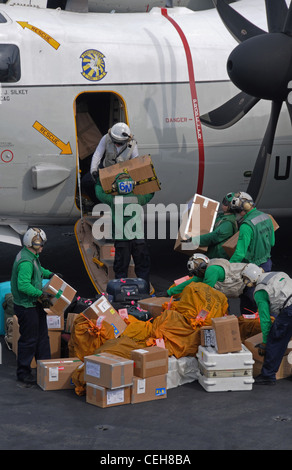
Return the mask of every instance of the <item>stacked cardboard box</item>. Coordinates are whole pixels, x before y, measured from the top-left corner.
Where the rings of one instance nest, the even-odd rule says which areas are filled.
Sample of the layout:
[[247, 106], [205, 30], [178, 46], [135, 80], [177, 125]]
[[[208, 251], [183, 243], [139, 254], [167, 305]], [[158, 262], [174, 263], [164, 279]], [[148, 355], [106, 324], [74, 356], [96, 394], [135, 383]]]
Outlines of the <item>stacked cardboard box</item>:
[[105, 296], [101, 296], [101, 297], [88, 307], [83, 313], [89, 320], [97, 321], [98, 319], [103, 320], [113, 326], [114, 330], [115, 337], [119, 337], [123, 332], [126, 329], [127, 325]]
[[85, 366], [84, 379], [86, 383], [86, 402], [103, 408], [131, 403], [137, 403], [165, 398], [167, 389], [166, 376], [168, 368], [168, 350], [156, 346], [139, 349], [131, 351], [131, 359], [120, 357], [106, 352], [85, 357], [84, 362]]
[[133, 384], [131, 396], [131, 403], [138, 403], [153, 400], [162, 399], [167, 397], [167, 383], [168, 361], [168, 350], [157, 346], [148, 347], [134, 350], [131, 353], [131, 357], [134, 362], [134, 371]]
[[103, 408], [130, 403], [131, 391], [131, 387], [133, 383], [133, 361], [128, 359], [104, 352], [104, 353], [84, 357], [85, 370], [84, 375], [84, 379], [86, 383], [86, 402]]

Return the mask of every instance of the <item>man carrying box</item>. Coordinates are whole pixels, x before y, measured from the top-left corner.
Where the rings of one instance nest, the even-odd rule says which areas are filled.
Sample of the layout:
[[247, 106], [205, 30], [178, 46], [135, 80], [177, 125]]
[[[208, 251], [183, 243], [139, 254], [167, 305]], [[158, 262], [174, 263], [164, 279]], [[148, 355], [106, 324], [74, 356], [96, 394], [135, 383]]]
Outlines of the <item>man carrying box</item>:
[[[150, 273], [150, 255], [147, 243], [144, 238], [143, 215], [142, 206], [148, 203], [153, 198], [154, 193], [142, 195], [134, 195], [133, 190], [136, 184], [127, 173], [119, 173], [115, 179], [113, 186], [118, 194], [117, 197], [106, 193], [98, 182], [95, 187], [96, 197], [103, 203], [107, 204], [111, 208], [112, 222], [112, 235], [115, 241], [115, 255], [113, 267], [116, 279], [128, 277], [128, 269], [132, 255], [134, 261], [136, 276], [145, 280], [148, 284], [150, 289], [149, 277]], [[135, 216], [133, 218], [133, 212], [135, 212]]]
[[[258, 308], [263, 339], [263, 343], [256, 346], [259, 348], [259, 354], [264, 357], [264, 361], [261, 373], [255, 380], [256, 384], [272, 385], [276, 384], [276, 375], [289, 342], [292, 336], [292, 280], [286, 273], [280, 272], [273, 272], [265, 273], [262, 268], [254, 264], [248, 264], [242, 272], [242, 278], [246, 285], [251, 287], [255, 287], [254, 294], [254, 298]], [[276, 317], [272, 325], [271, 315]]]
[[30, 228], [25, 234], [23, 240], [24, 247], [17, 255], [12, 268], [11, 289], [14, 301], [14, 310], [18, 320], [20, 332], [20, 337], [18, 343], [17, 372], [17, 379], [27, 384], [31, 384], [36, 383], [36, 379], [32, 376], [30, 364], [33, 358], [37, 359], [50, 359], [51, 357], [47, 323], [44, 308], [50, 306], [50, 301], [47, 295], [42, 292], [42, 279], [49, 279], [53, 276], [52, 272], [42, 267], [39, 260], [39, 256], [47, 239], [44, 231], [38, 228]]

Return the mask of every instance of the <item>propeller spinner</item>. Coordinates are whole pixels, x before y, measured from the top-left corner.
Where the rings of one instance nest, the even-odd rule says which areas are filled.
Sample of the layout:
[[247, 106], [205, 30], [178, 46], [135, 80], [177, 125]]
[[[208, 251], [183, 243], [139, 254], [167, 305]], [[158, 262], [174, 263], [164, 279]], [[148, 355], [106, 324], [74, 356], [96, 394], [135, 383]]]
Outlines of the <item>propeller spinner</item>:
[[266, 182], [276, 129], [283, 102], [286, 101], [291, 121], [292, 119], [292, 107], [288, 101], [288, 84], [292, 78], [292, 1], [288, 10], [285, 0], [265, 0], [268, 26], [269, 33], [262, 30], [251, 23], [222, 0], [212, 0], [219, 14], [226, 27], [240, 44], [231, 53], [227, 62], [227, 72], [232, 82], [242, 91], [226, 103], [201, 117], [202, 124], [217, 129], [227, 128], [237, 122], [255, 106], [260, 99], [270, 100], [272, 104], [270, 118], [252, 174], [247, 190], [257, 204], [262, 194]]

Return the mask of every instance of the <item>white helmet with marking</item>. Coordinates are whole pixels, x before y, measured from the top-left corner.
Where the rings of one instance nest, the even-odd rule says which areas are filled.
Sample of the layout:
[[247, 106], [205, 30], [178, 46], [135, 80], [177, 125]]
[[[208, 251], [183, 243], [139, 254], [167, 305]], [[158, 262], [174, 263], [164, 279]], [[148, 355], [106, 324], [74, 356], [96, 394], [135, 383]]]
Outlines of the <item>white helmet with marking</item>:
[[248, 263], [243, 269], [241, 273], [244, 283], [248, 286], [250, 286], [255, 285], [261, 274], [264, 272], [262, 268], [252, 263]]
[[32, 228], [28, 229], [23, 238], [23, 243], [26, 247], [35, 249], [36, 250], [43, 246], [47, 239], [45, 232], [41, 229], [37, 228]]
[[189, 259], [187, 263], [187, 268], [189, 272], [189, 274], [194, 275], [200, 277], [204, 277], [205, 271], [207, 268], [210, 260], [209, 259], [206, 255], [196, 253], [192, 255]]
[[127, 124], [126, 124], [122, 122], [117, 122], [119, 123], [114, 124], [110, 130], [109, 131], [111, 137], [113, 141], [113, 142], [120, 143], [125, 143], [130, 140], [132, 136], [131, 135], [130, 129]]
[[246, 211], [246, 212], [250, 210], [254, 207], [254, 203], [253, 199], [248, 193], [244, 192], [238, 192], [236, 193], [235, 193], [233, 198], [230, 204], [231, 209], [236, 211], [237, 212]]

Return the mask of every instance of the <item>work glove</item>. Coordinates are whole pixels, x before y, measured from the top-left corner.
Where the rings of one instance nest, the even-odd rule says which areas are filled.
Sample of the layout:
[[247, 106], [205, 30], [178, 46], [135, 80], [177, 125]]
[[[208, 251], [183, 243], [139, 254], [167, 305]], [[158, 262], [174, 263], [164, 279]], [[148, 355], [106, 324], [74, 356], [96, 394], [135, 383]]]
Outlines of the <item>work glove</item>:
[[163, 291], [155, 293], [155, 296], [158, 297], [169, 297], [168, 293], [166, 292], [168, 291]]
[[43, 308], [50, 308], [53, 304], [52, 300], [54, 296], [53, 294], [47, 293], [43, 293], [38, 299], [38, 300], [41, 304]]
[[93, 171], [91, 174], [92, 180], [93, 178], [94, 184], [95, 182], [96, 184], [99, 179], [99, 171]]
[[257, 344], [255, 347], [258, 348], [258, 352], [260, 356], [265, 356], [266, 352], [266, 344], [262, 343]]

